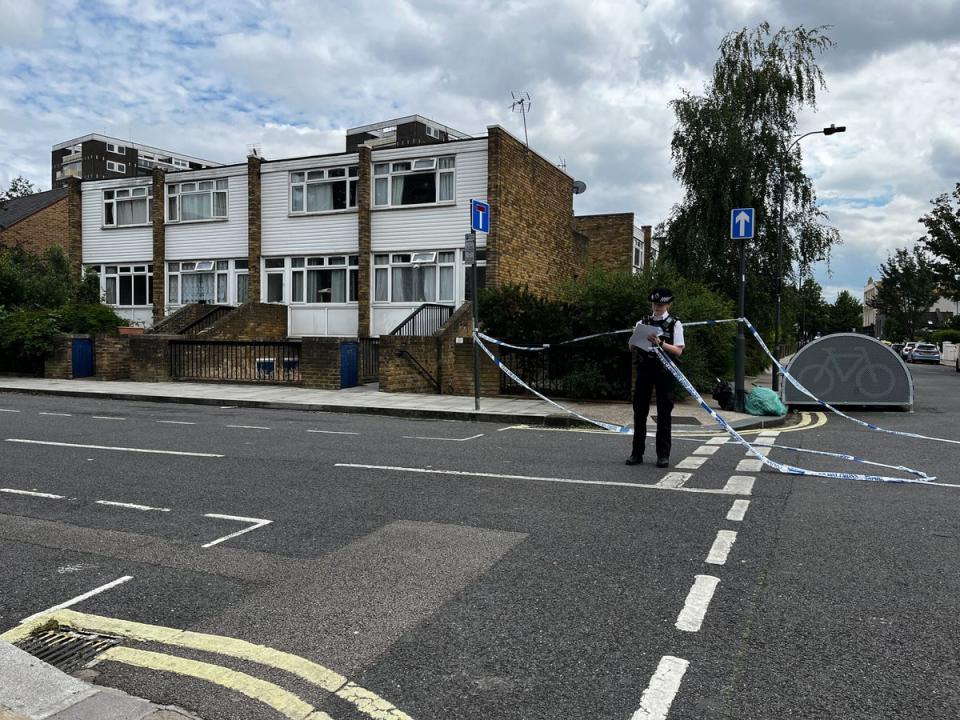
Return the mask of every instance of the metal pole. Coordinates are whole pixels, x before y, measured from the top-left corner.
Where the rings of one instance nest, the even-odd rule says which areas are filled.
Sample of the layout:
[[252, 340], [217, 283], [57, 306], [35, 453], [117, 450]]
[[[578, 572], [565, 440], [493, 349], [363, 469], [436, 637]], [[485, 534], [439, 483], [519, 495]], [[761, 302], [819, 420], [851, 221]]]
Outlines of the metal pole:
[[[738, 325], [735, 353], [735, 411], [740, 413], [744, 412], [745, 399], [744, 382], [745, 358], [745, 346], [744, 323], [739, 320]], [[745, 240], [740, 240], [739, 286], [738, 293], [738, 318], [745, 318]]]
[[[779, 362], [780, 356], [782, 276], [783, 274], [782, 267], [783, 237], [784, 225], [784, 199], [786, 183], [785, 174], [786, 150], [780, 162], [780, 189], [777, 242], [777, 279], [776, 302], [775, 334], [774, 341], [774, 356]], [[772, 370], [772, 391], [779, 392], [780, 387], [780, 378], [778, 369], [775, 365]]]
[[[472, 276], [471, 289], [473, 313], [474, 330], [478, 332], [479, 326], [478, 293], [477, 285], [478, 283], [477, 274], [477, 252], [474, 248], [472, 268]], [[479, 360], [479, 346], [476, 334], [473, 335], [473, 350], [475, 401], [475, 410], [479, 412], [480, 406], [480, 383]], [[476, 249], [476, 236], [475, 232], [470, 232], [473, 240], [472, 246]]]

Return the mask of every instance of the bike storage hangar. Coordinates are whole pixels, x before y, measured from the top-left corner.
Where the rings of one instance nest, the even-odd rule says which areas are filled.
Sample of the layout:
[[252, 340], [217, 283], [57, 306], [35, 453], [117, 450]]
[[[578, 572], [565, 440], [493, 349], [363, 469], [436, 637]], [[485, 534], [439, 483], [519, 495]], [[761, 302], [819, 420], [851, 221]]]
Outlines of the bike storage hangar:
[[787, 370], [814, 398], [806, 394], [788, 381], [784, 382], [783, 399], [785, 404], [794, 406], [819, 405], [818, 399], [832, 405], [879, 406], [893, 406], [910, 409], [913, 403], [913, 383], [911, 374], [901, 358], [881, 342], [868, 336], [852, 333], [836, 333], [813, 341], [801, 348], [793, 357]]

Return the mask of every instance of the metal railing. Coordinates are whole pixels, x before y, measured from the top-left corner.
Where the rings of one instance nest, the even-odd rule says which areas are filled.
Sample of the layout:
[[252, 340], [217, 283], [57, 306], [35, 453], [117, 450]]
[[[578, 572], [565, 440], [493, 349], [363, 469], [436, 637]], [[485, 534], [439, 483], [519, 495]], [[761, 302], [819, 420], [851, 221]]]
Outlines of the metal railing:
[[358, 339], [359, 347], [359, 382], [362, 384], [377, 382], [379, 378], [379, 352], [380, 342], [379, 338], [371, 337], [362, 337]]
[[414, 311], [389, 333], [389, 335], [400, 336], [429, 336], [435, 334], [450, 318], [454, 310], [453, 306], [434, 303], [424, 303]]
[[412, 363], [420, 375], [429, 382], [436, 392], [441, 393], [441, 388], [440, 383], [408, 350], [402, 348], [396, 351], [397, 357], [405, 358]]
[[183, 335], [197, 335], [212, 326], [218, 321], [231, 313], [236, 309], [232, 306], [223, 306], [220, 305], [212, 307], [210, 311], [185, 327], [179, 333]]
[[301, 382], [300, 364], [301, 346], [300, 342], [269, 341], [171, 340], [170, 345], [170, 376], [175, 379], [209, 381], [240, 382], [256, 382], [280, 384], [297, 384]]

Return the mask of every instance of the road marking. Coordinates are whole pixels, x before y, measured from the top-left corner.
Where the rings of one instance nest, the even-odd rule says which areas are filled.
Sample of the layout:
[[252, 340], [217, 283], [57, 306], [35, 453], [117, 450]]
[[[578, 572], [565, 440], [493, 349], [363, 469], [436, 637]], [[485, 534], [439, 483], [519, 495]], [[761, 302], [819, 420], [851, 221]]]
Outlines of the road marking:
[[693, 452], [694, 455], [705, 456], [712, 456], [719, 450], [720, 446], [715, 444], [711, 445], [704, 445], [695, 449]]
[[198, 423], [194, 422], [186, 421], [164, 420], [160, 420], [156, 423], [168, 424], [185, 425], [194, 425]]
[[712, 489], [677, 487], [663, 487], [657, 484], [646, 484], [612, 481], [590, 480], [549, 477], [504, 474], [423, 468], [418, 468], [347, 463], [335, 463], [335, 467], [389, 471], [468, 477], [473, 477], [514, 480], [526, 480], [567, 484], [589, 485], [675, 491], [705, 494], [734, 494], [724, 489]]
[[775, 438], [779, 435], [781, 431], [777, 430], [763, 430], [759, 433], [758, 437], [768, 437]]
[[665, 475], [656, 485], [663, 488], [677, 488], [682, 487], [687, 480], [691, 477], [691, 473], [670, 472]]
[[736, 531], [724, 530], [719, 530], [715, 540], [709, 552], [705, 562], [710, 564], [721, 565], [725, 564], [729, 553], [736, 539], [737, 535]]
[[67, 608], [83, 601], [91, 597], [131, 580], [133, 576], [123, 576], [111, 582], [80, 595], [65, 602], [29, 616], [20, 621], [21, 625], [31, 622], [37, 618], [50, 613]]
[[688, 456], [676, 464], [675, 467], [685, 469], [696, 469], [702, 466], [707, 461], [707, 457]]
[[742, 472], [757, 472], [761, 470], [762, 466], [762, 461], [755, 458], [741, 460], [737, 465], [736, 470]]
[[263, 426], [234, 425], [225, 425], [229, 428], [245, 429], [268, 430], [272, 429], [271, 428]]
[[230, 539], [257, 529], [271, 523], [271, 520], [215, 514], [205, 514], [204, 517], [252, 523], [252, 526], [234, 533], [225, 536], [203, 545], [202, 548], [208, 548]]
[[725, 444], [731, 439], [728, 435], [722, 435], [724, 436], [715, 437], [708, 439], [706, 442], [707, 445], [717, 445], [717, 446]]
[[72, 415], [68, 413], [45, 412], [38, 412], [39, 415], [51, 416], [68, 417], [72, 417]]
[[738, 499], [733, 502], [733, 504], [726, 517], [727, 521], [733, 521], [738, 522], [742, 521], [750, 504], [749, 500]]
[[648, 686], [642, 694], [640, 707], [632, 716], [631, 720], [665, 720], [675, 696], [679, 689], [682, 678], [689, 664], [687, 660], [671, 656], [663, 656]]
[[107, 420], [122, 421], [127, 419], [123, 417], [103, 416], [91, 416], [92, 420], [93, 419]]
[[123, 447], [108, 446], [34, 440], [14, 438], [7, 438], [6, 442], [52, 446], [107, 450], [114, 451], [122, 451], [139, 453], [173, 455], [195, 457], [222, 458], [226, 456], [219, 454], [191, 452]]
[[773, 448], [765, 446], [760, 445], [762, 446], [755, 447], [751, 450], [747, 450], [745, 454], [749, 457], [758, 454], [767, 457]]
[[485, 435], [481, 433], [465, 438], [454, 438], [432, 437], [410, 436], [401, 436], [405, 439], [430, 440], [446, 441], [463, 442], [479, 438]]
[[53, 499], [64, 499], [65, 496], [47, 493], [7, 488], [0, 488], [0, 492], [37, 497]]
[[[375, 720], [413, 720], [409, 716], [380, 696], [355, 684], [339, 673], [306, 659], [289, 653], [237, 639], [84, 614], [70, 610], [59, 610], [36, 620], [31, 624], [22, 624], [0, 635], [0, 640], [16, 643], [33, 633], [40, 626], [52, 621], [79, 631], [119, 636], [146, 643], [153, 643], [197, 650], [253, 662], [292, 674], [351, 703], [362, 712]], [[308, 716], [303, 720], [327, 720], [323, 715]]]
[[95, 504], [133, 509], [144, 511], [149, 511], [170, 512], [170, 508], [159, 508], [137, 504], [103, 500], [96, 500]]
[[751, 495], [753, 486], [755, 482], [755, 478], [751, 476], [743, 476], [735, 475], [730, 477], [724, 487], [724, 491], [732, 494]]
[[312, 433], [323, 434], [346, 435], [359, 435], [359, 432], [341, 431], [319, 430], [309, 429], [305, 432]]
[[719, 582], [719, 578], [707, 575], [696, 575], [694, 583], [689, 592], [684, 605], [674, 626], [679, 630], [689, 632], [695, 632], [699, 631], [712, 598]]
[[328, 714], [319, 711], [296, 695], [274, 684], [238, 671], [212, 664], [175, 656], [127, 647], [114, 647], [99, 655], [99, 660], [112, 661], [136, 667], [178, 674], [203, 680], [240, 693], [269, 706], [290, 720], [332, 720]]
[[768, 446], [773, 445], [776, 439], [776, 436], [766, 435], [759, 435], [755, 440], [753, 444], [761, 446]]
[[14, 413], [18, 413], [22, 412], [20, 410], [12, 409], [4, 409], [0, 408], [0, 412]]

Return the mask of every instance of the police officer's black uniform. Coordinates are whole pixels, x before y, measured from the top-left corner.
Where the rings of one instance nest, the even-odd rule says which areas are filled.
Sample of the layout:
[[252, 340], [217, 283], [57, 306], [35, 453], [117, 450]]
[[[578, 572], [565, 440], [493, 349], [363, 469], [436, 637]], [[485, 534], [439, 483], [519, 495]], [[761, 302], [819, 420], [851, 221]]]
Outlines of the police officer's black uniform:
[[[652, 390], [656, 388], [657, 424], [655, 445], [658, 467], [668, 467], [671, 448], [671, 415], [673, 407], [672, 395], [674, 378], [663, 365], [655, 350], [636, 350], [636, 381], [633, 399], [634, 429], [632, 452], [626, 464], [633, 465], [641, 462], [645, 447], [647, 418], [649, 411]], [[679, 319], [668, 313], [664, 319], [656, 320], [651, 316], [644, 317], [641, 323], [661, 328], [663, 342], [674, 345], [674, 330]], [[672, 302], [672, 295], [664, 289], [653, 291], [650, 297], [652, 302]]]

